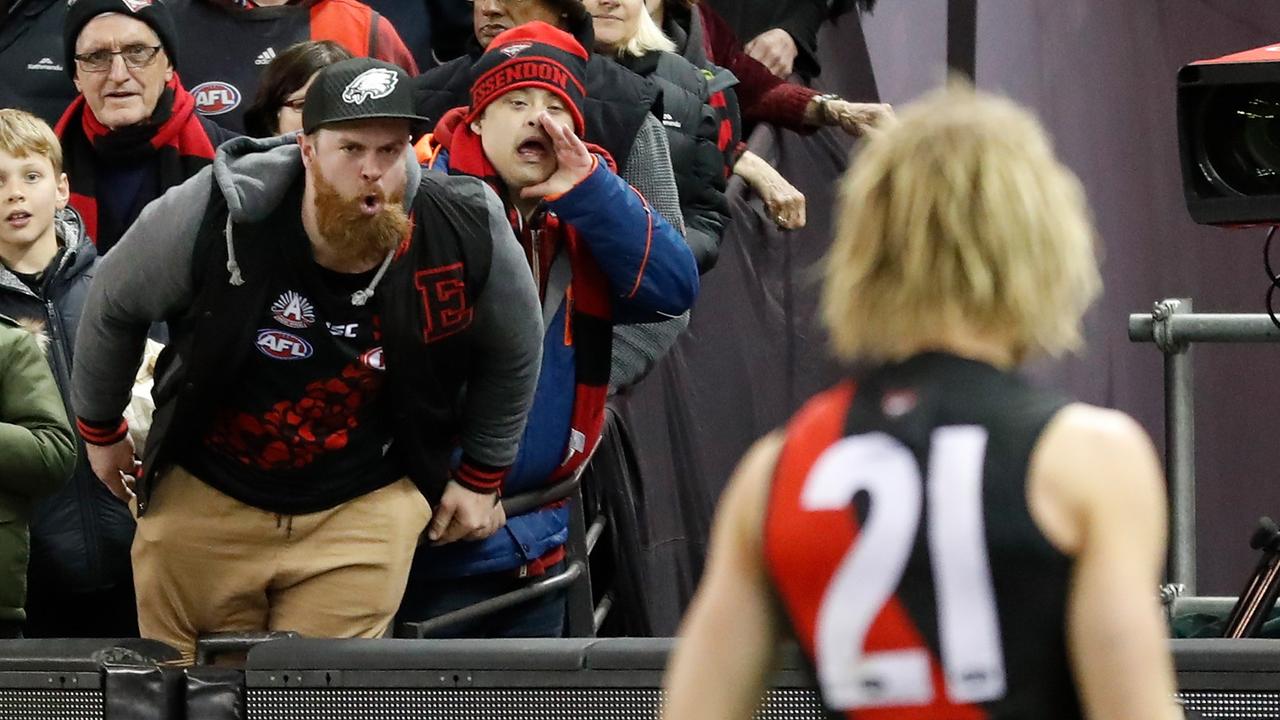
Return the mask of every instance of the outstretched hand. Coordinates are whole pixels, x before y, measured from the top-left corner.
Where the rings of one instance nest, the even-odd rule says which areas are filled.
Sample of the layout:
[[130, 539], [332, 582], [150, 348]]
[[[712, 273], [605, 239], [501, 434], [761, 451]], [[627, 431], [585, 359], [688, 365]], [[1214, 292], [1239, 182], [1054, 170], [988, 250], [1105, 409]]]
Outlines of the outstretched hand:
[[884, 130], [897, 122], [892, 105], [880, 103], [855, 103], [842, 100], [828, 102], [827, 109], [831, 124], [838, 126], [850, 135], [859, 136], [879, 130]]
[[524, 198], [541, 198], [557, 196], [571, 189], [590, 174], [594, 166], [594, 162], [585, 144], [574, 132], [572, 126], [559, 123], [552, 119], [548, 112], [538, 114], [538, 120], [551, 140], [557, 164], [555, 172], [543, 182], [522, 189], [520, 195]]

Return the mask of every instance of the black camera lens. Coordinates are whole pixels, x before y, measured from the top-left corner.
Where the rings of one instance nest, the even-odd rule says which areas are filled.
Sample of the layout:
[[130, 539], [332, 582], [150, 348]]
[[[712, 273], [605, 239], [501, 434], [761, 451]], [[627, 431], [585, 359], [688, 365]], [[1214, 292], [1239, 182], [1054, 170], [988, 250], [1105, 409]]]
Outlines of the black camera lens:
[[1275, 85], [1237, 85], [1218, 88], [1204, 105], [1203, 130], [1200, 136], [1204, 143], [1199, 161], [1201, 170], [1208, 181], [1222, 190], [1239, 195], [1280, 194], [1280, 89]]

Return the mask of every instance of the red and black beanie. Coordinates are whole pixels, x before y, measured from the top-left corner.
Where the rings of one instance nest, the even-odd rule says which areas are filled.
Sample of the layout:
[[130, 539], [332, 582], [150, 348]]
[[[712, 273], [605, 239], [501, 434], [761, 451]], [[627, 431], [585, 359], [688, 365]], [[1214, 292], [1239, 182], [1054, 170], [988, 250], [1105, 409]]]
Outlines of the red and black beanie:
[[155, 32], [173, 68], [178, 69], [178, 35], [175, 22], [168, 7], [159, 0], [67, 0], [68, 7], [63, 29], [63, 41], [65, 56], [64, 70], [74, 79], [76, 72], [74, 57], [76, 42], [85, 25], [97, 16], [108, 13], [118, 13], [143, 22]]
[[584, 131], [582, 104], [586, 94], [585, 79], [588, 53], [572, 35], [544, 22], [534, 21], [507, 30], [493, 39], [485, 52], [473, 67], [470, 109], [466, 118], [467, 123], [475, 120], [488, 104], [507, 92], [524, 87], [540, 87], [559, 95], [566, 103], [574, 121], [576, 131], [580, 136]]

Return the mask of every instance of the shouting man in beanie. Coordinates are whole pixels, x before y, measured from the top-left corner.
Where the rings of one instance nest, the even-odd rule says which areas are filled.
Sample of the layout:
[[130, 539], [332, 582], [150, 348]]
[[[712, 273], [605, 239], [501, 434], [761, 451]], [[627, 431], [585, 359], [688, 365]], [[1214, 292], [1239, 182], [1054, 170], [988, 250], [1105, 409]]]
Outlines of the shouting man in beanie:
[[[357, 57], [322, 69], [307, 94], [301, 135], [229, 141], [207, 169], [153, 203], [103, 263], [90, 292], [75, 357], [75, 404], [95, 472], [119, 497], [137, 500], [138, 532], [132, 549], [142, 635], [171, 643], [190, 658], [198, 635], [220, 631], [289, 630], [321, 637], [378, 637], [386, 632], [402, 595], [414, 547], [432, 515], [446, 519], [436, 541], [487, 537], [503, 519], [496, 495], [516, 452], [538, 373], [541, 331], [536, 291], [497, 196], [477, 179], [422, 173], [408, 145], [413, 112], [405, 71], [381, 61]], [[120, 419], [147, 326], [163, 319], [174, 337], [157, 364], [155, 417], [140, 465]]]
[[[699, 283], [693, 256], [680, 234], [648, 206], [643, 197], [612, 171], [608, 154], [583, 142], [583, 74], [587, 53], [571, 35], [543, 22], [531, 22], [497, 35], [475, 67], [470, 106], [449, 112], [424, 144], [434, 166], [455, 175], [479, 176], [502, 197], [512, 229], [516, 231], [541, 299], [546, 330], [536, 396], [517, 459], [503, 486], [504, 496], [522, 493], [569, 478], [584, 465], [601, 436], [610, 367], [612, 324], [659, 321], [682, 314], [692, 305]], [[442, 547], [420, 547], [400, 615], [402, 621], [421, 621], [513, 589], [561, 570], [569, 509], [557, 503], [509, 519], [500, 533]], [[561, 636], [567, 603], [563, 591], [467, 625], [448, 627], [442, 634], [455, 637]]]
[[144, 206], [169, 188], [186, 180], [211, 161], [217, 144], [233, 135], [196, 115], [194, 99], [182, 86], [176, 72], [178, 53], [174, 23], [167, 7], [158, 0], [72, 0], [64, 24], [65, 67], [80, 92], [54, 128], [63, 145], [64, 161], [72, 192], [70, 205], [80, 213], [100, 255], [110, 250], [138, 216]]

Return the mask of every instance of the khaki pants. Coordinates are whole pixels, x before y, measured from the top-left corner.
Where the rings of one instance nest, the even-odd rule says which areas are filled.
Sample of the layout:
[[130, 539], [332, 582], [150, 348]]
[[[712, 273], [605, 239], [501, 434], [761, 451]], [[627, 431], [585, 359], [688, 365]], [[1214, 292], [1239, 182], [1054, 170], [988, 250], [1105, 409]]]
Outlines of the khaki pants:
[[427, 500], [407, 478], [328, 510], [299, 516], [283, 516], [251, 507], [220, 493], [181, 468], [173, 468], [156, 485], [147, 514], [139, 520], [132, 553], [141, 635], [177, 647], [187, 664], [193, 661], [196, 638], [215, 632], [290, 630], [311, 637], [382, 637], [388, 629], [403, 595], [416, 543], [432, 514]]

